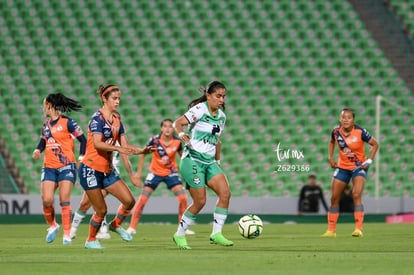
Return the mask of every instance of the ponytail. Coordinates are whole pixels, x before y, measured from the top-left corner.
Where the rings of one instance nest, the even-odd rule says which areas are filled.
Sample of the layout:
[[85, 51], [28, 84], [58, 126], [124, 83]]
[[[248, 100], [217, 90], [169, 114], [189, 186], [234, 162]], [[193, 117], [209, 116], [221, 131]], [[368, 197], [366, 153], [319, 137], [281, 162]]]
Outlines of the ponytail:
[[82, 105], [78, 102], [65, 96], [61, 93], [57, 93], [53, 94], [49, 94], [46, 98], [46, 102], [50, 103], [53, 108], [62, 113], [73, 111], [79, 111], [82, 109]]
[[[207, 93], [210, 94], [214, 93], [218, 88], [226, 89], [226, 88], [223, 83], [222, 83], [218, 81], [212, 81], [205, 87], [199, 87], [198, 90], [201, 94], [202, 93], [204, 94], [200, 97], [193, 100], [189, 103], [188, 108], [189, 109], [194, 106], [202, 102], [203, 102], [207, 101], [207, 97], [206, 95]], [[225, 110], [225, 104], [223, 103], [222, 109]]]

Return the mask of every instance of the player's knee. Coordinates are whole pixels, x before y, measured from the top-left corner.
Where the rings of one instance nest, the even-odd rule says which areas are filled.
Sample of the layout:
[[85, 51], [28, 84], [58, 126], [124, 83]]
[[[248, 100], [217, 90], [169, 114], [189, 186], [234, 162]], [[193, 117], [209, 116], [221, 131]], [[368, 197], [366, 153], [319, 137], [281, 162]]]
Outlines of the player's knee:
[[134, 207], [135, 203], [136, 202], [134, 198], [132, 196], [132, 198], [125, 202], [124, 207], [126, 210], [130, 210]]
[[105, 217], [107, 213], [107, 207], [106, 206], [99, 209], [95, 209], [95, 212], [96, 216], [101, 217]]
[[331, 200], [331, 206], [334, 207], [338, 206], [339, 204], [339, 197], [332, 195]]
[[231, 194], [230, 190], [227, 190], [225, 191], [221, 193], [220, 193], [219, 198], [222, 202], [223, 201], [229, 202], [230, 200]]
[[194, 200], [193, 203], [194, 207], [195, 207], [199, 210], [200, 210], [205, 206], [206, 202], [206, 198], [199, 198], [201, 199]]
[[53, 198], [51, 198], [44, 197], [42, 198], [43, 204], [44, 207], [49, 207], [53, 205]]
[[352, 192], [352, 196], [355, 202], [355, 200], [360, 200], [362, 196], [362, 194], [363, 193], [354, 191]]

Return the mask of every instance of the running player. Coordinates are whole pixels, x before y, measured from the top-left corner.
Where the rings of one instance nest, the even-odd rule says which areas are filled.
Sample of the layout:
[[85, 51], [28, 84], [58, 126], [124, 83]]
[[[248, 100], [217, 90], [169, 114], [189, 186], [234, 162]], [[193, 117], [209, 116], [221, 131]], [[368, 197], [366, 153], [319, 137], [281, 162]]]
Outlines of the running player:
[[[121, 92], [117, 86], [109, 84], [100, 86], [97, 92], [99, 94], [103, 107], [93, 115], [89, 123], [88, 136], [88, 141], [85, 155], [79, 166], [79, 171], [80, 183], [93, 206], [95, 211], [90, 221], [89, 231], [89, 235], [84, 248], [97, 249], [103, 249], [100, 243], [96, 238], [97, 233], [107, 212], [107, 206], [101, 190], [104, 189], [122, 202], [114, 219], [110, 224], [109, 229], [119, 234], [124, 241], [132, 241], [132, 236], [121, 227], [122, 222], [126, 219], [134, 205], [135, 201], [131, 191], [112, 166], [113, 151], [117, 151], [122, 154], [130, 155], [145, 154], [154, 151], [150, 148], [146, 147], [142, 149], [130, 145], [125, 134], [123, 125], [119, 117], [116, 113], [120, 102]], [[117, 140], [121, 146], [116, 146]]]
[[[131, 218], [130, 226], [126, 231], [131, 234], [136, 234], [136, 226], [141, 216], [146, 203], [151, 195], [161, 182], [163, 181], [167, 184], [167, 188], [171, 190], [175, 195], [179, 203], [179, 222], [187, 206], [187, 197], [186, 192], [181, 182], [178, 172], [176, 161], [176, 155], [177, 151], [181, 157], [183, 150], [180, 139], [177, 138], [173, 135], [172, 120], [166, 119], [161, 122], [161, 134], [150, 137], [146, 145], [147, 146], [157, 148], [157, 151], [153, 153], [151, 164], [149, 169], [150, 171], [146, 178], [142, 193], [139, 198]], [[139, 180], [137, 187], [142, 187], [142, 170], [145, 159], [145, 155], [140, 155], [136, 176]], [[187, 230], [187, 234], [192, 233]]]
[[[92, 205], [84, 191], [79, 207], [75, 212], [72, 222], [71, 230], [70, 231], [70, 236], [72, 239], [76, 238], [77, 230], [85, 217], [87, 212]], [[122, 161], [131, 181], [135, 185], [140, 184], [136, 181], [138, 180], [132, 172], [131, 164], [127, 156], [123, 154], [122, 155], [117, 152], [114, 152], [113, 161], [112, 160], [113, 167], [119, 175], [119, 161], [118, 156], [121, 155]], [[108, 231], [108, 225], [106, 219], [106, 215], [100, 229], [97, 235], [97, 239], [110, 239], [111, 237]], [[102, 193], [105, 198], [107, 196], [107, 192], [105, 189], [101, 189]], [[119, 146], [118, 142], [116, 145]]]
[[[369, 166], [371, 165], [379, 146], [377, 142], [369, 133], [366, 129], [354, 124], [355, 120], [355, 114], [353, 110], [345, 107], [341, 112], [339, 120], [341, 125], [336, 126], [332, 131], [329, 146], [329, 162], [332, 168], [335, 168], [331, 190], [332, 195], [331, 200], [331, 206], [328, 213], [328, 229], [321, 237], [336, 237], [336, 225], [339, 215], [339, 201], [344, 190], [351, 180], [353, 184], [352, 193], [354, 204], [354, 215], [356, 227], [352, 234], [355, 237], [363, 237], [362, 228], [364, 213], [364, 208], [362, 202], [362, 194], [366, 180]], [[333, 159], [333, 156], [335, 148], [335, 142], [339, 149], [339, 160], [337, 164]], [[372, 146], [368, 159], [366, 159], [365, 152], [365, 142]]]
[[45, 115], [50, 118], [43, 125], [40, 141], [32, 155], [33, 159], [40, 159], [42, 150], [45, 150], [44, 160], [41, 179], [41, 194], [43, 205], [43, 212], [46, 220], [49, 225], [46, 242], [53, 242], [60, 227], [56, 222], [53, 202], [56, 188], [59, 188], [59, 195], [62, 219], [63, 233], [63, 244], [71, 244], [70, 232], [71, 224], [71, 212], [70, 197], [73, 186], [76, 181], [76, 163], [74, 151], [74, 137], [80, 141], [80, 159], [84, 155], [86, 146], [86, 139], [81, 129], [75, 121], [68, 117], [61, 114], [72, 110], [80, 111], [82, 107], [78, 102], [67, 97], [60, 93], [50, 94], [43, 100], [43, 107]]
[[[175, 121], [173, 126], [180, 139], [186, 144], [180, 165], [180, 171], [183, 178], [186, 183], [192, 198], [193, 202], [184, 213], [173, 239], [180, 249], [192, 249], [188, 246], [185, 235], [185, 231], [196, 221], [196, 216], [204, 206], [206, 202], [206, 186], [210, 188], [218, 195], [218, 200], [214, 212], [213, 232], [210, 236], [210, 243], [219, 244], [225, 246], [232, 246], [233, 242], [225, 238], [222, 234], [222, 229], [227, 217], [230, 198], [231, 195], [228, 182], [220, 166], [220, 156], [221, 142], [220, 137], [223, 131], [226, 120], [226, 116], [221, 109], [225, 110], [225, 103], [226, 89], [224, 85], [217, 81], [212, 81], [204, 88], [199, 89], [203, 94], [201, 97], [194, 100], [189, 104], [189, 110]], [[190, 124], [190, 134], [184, 133], [184, 126]]]

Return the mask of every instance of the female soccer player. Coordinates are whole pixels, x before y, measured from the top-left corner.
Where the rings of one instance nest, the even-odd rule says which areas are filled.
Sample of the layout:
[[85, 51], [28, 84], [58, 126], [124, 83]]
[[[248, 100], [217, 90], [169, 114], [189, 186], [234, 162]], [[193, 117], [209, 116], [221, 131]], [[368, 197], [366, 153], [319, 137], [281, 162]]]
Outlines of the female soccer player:
[[[86, 248], [97, 249], [103, 248], [96, 238], [97, 233], [107, 212], [107, 206], [101, 190], [104, 189], [121, 201], [116, 217], [110, 224], [109, 229], [119, 234], [124, 241], [131, 241], [132, 237], [121, 226], [122, 223], [129, 214], [135, 203], [134, 198], [129, 188], [114, 170], [112, 166], [112, 156], [114, 151], [127, 155], [146, 154], [154, 151], [150, 148], [146, 147], [142, 149], [130, 145], [125, 134], [124, 128], [116, 112], [120, 102], [121, 93], [118, 87], [110, 84], [111, 85], [101, 85], [97, 92], [100, 96], [103, 107], [93, 115], [89, 123], [88, 138], [85, 155], [79, 166], [79, 172], [80, 182], [95, 210], [90, 222], [89, 235], [85, 245]], [[116, 146], [117, 140], [121, 146]]]
[[[352, 178], [353, 185], [352, 192], [354, 204], [354, 214], [356, 227], [352, 234], [355, 237], [363, 237], [362, 228], [364, 214], [364, 210], [362, 202], [362, 194], [367, 176], [367, 172], [378, 149], [379, 145], [375, 139], [370, 135], [366, 129], [354, 124], [355, 120], [355, 114], [353, 110], [348, 108], [344, 108], [341, 113], [339, 121], [341, 125], [336, 126], [332, 131], [329, 146], [329, 162], [332, 168], [335, 168], [331, 190], [332, 195], [331, 200], [331, 206], [328, 213], [328, 229], [321, 237], [336, 237], [335, 229], [339, 214], [339, 202], [342, 194], [345, 188], [349, 183]], [[335, 142], [339, 149], [339, 160], [337, 164], [333, 159], [333, 156], [335, 147]], [[364, 145], [364, 141], [372, 146], [368, 159], [366, 159]]]
[[86, 139], [81, 129], [75, 121], [66, 116], [61, 113], [72, 111], [80, 111], [82, 106], [76, 101], [66, 97], [60, 93], [55, 94], [50, 94], [43, 100], [43, 107], [45, 115], [50, 118], [44, 122], [40, 141], [32, 155], [33, 159], [40, 159], [42, 150], [45, 150], [41, 181], [41, 195], [43, 203], [43, 212], [46, 220], [50, 227], [47, 231], [46, 242], [53, 242], [60, 227], [56, 222], [53, 201], [56, 188], [59, 187], [59, 195], [62, 217], [62, 223], [64, 232], [63, 237], [63, 244], [71, 244], [70, 232], [71, 226], [71, 214], [70, 197], [73, 186], [76, 181], [76, 162], [74, 152], [74, 137], [80, 141], [80, 159], [84, 155], [86, 146]]
[[[76, 238], [77, 230], [85, 217], [87, 212], [92, 205], [88, 197], [85, 192], [84, 192], [78, 209], [75, 212], [72, 222], [70, 233], [70, 237], [74, 239]], [[138, 179], [133, 175], [131, 164], [127, 156], [123, 154], [119, 154], [119, 152], [114, 152], [113, 157], [112, 165], [116, 172], [120, 175], [119, 166], [119, 160], [118, 156], [120, 155], [125, 168], [131, 181], [134, 185], [138, 185], [139, 183]], [[99, 230], [100, 231], [96, 234], [97, 239], [110, 239], [111, 237], [108, 231], [108, 225], [106, 219], [106, 215]], [[102, 193], [105, 198], [107, 196], [107, 192], [105, 189], [101, 189]], [[118, 142], [115, 146], [120, 146]]]
[[[213, 229], [209, 242], [226, 246], [230, 246], [234, 243], [223, 236], [221, 231], [227, 217], [230, 197], [231, 195], [228, 182], [220, 166], [220, 152], [221, 144], [220, 137], [223, 131], [226, 120], [226, 116], [221, 109], [225, 110], [225, 105], [224, 101], [226, 94], [226, 89], [224, 85], [217, 81], [211, 81], [206, 88], [199, 89], [204, 93], [201, 97], [194, 100], [189, 104], [189, 110], [174, 122], [173, 127], [182, 141], [186, 144], [180, 165], [180, 172], [189, 189], [193, 202], [184, 213], [173, 239], [180, 249], [191, 249], [188, 245], [185, 236], [185, 231], [196, 221], [196, 216], [204, 206], [206, 202], [206, 186], [210, 188], [218, 195], [218, 200], [214, 212], [214, 218]], [[190, 124], [190, 134], [184, 133], [184, 126]]]
[[[176, 138], [173, 134], [172, 120], [166, 119], [161, 122], [161, 134], [150, 137], [146, 145], [146, 146], [155, 148], [158, 150], [153, 153], [151, 164], [149, 169], [150, 171], [146, 178], [142, 193], [139, 198], [131, 218], [130, 226], [126, 231], [131, 234], [136, 234], [136, 226], [141, 216], [146, 203], [151, 195], [161, 182], [164, 181], [169, 189], [174, 193], [179, 203], [179, 222], [187, 206], [187, 197], [186, 192], [181, 182], [178, 172], [176, 161], [176, 152], [181, 156], [183, 150], [180, 139]], [[137, 187], [142, 187], [141, 176], [142, 178], [142, 170], [145, 159], [145, 155], [140, 155], [136, 176], [139, 180]]]

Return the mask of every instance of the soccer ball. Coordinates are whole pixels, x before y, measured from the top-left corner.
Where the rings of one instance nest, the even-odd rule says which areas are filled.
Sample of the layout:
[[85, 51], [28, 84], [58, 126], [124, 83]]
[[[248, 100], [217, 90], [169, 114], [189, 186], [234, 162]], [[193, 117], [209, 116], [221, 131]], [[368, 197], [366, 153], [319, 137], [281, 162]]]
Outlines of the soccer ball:
[[245, 238], [249, 238], [250, 239], [258, 237], [262, 232], [263, 230], [263, 223], [261, 219], [256, 215], [246, 215], [239, 219], [239, 231], [241, 235]]

